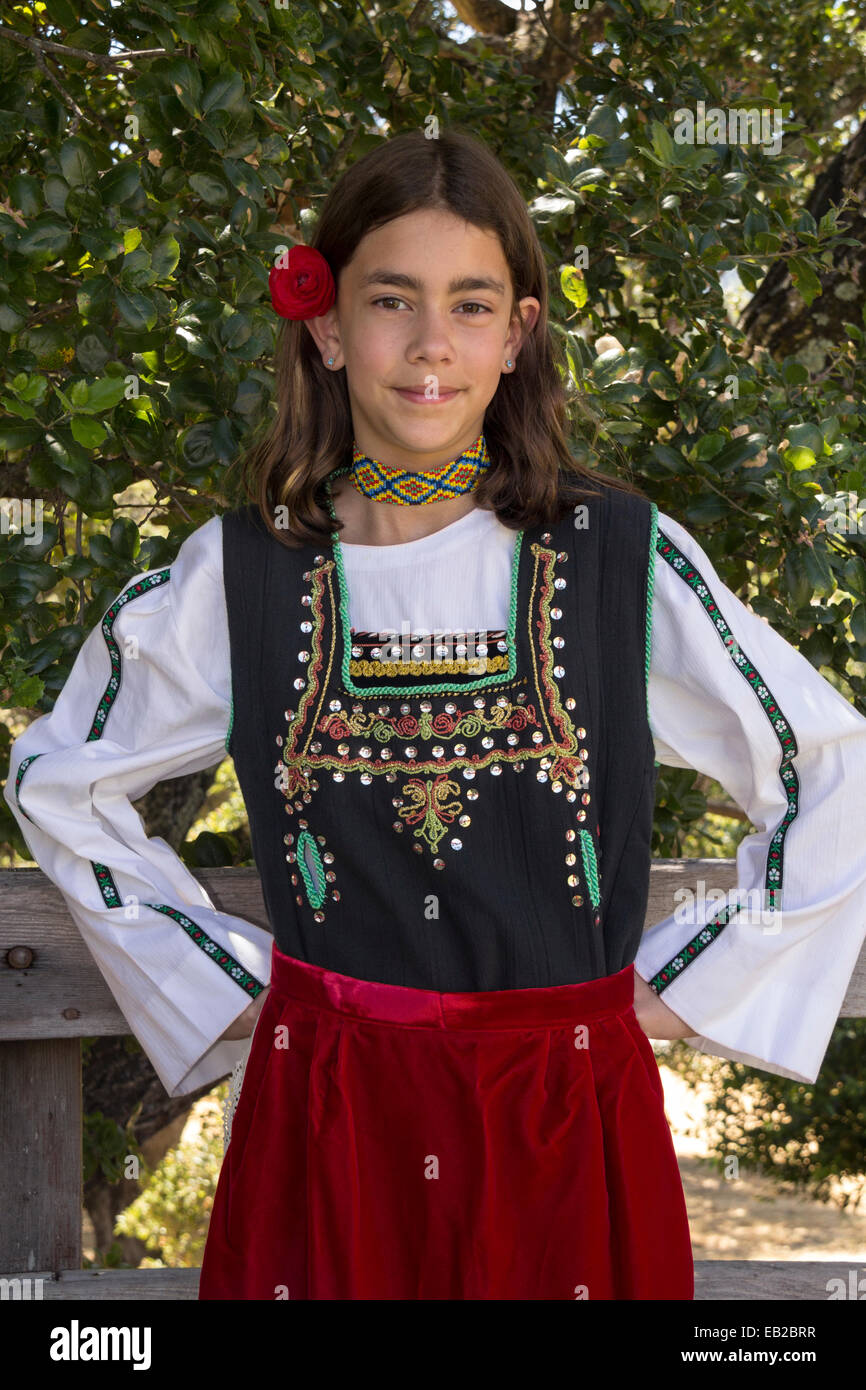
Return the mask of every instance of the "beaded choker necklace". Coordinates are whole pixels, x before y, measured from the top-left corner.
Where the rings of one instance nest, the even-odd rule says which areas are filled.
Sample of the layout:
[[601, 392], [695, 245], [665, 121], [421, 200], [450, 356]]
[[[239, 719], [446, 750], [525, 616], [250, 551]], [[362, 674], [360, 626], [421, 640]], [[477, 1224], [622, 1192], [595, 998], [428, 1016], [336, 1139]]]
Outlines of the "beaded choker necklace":
[[489, 467], [490, 459], [482, 433], [473, 446], [440, 470], [434, 471], [423, 470], [415, 471], [388, 467], [365, 455], [353, 443], [353, 457], [350, 472], [351, 481], [357, 490], [374, 500], [401, 505], [423, 504], [456, 497], [475, 488], [483, 471]]

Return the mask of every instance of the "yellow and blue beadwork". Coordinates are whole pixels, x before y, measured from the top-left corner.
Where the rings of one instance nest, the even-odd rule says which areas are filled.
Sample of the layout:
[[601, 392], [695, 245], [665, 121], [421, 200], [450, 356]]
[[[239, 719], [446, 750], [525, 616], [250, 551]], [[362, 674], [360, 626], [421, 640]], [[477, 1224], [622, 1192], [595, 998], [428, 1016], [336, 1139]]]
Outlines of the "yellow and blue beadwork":
[[490, 458], [482, 433], [475, 444], [440, 471], [409, 470], [389, 468], [362, 453], [354, 443], [350, 479], [356, 489], [374, 500], [400, 505], [417, 505], [456, 497], [471, 491], [476, 485], [483, 471], [490, 466]]

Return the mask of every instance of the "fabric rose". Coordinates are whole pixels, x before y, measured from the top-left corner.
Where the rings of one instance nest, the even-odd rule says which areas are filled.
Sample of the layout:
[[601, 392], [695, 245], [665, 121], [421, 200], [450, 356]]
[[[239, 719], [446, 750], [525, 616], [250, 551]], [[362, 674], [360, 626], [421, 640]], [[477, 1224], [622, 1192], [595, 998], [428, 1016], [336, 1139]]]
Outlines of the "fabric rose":
[[315, 249], [299, 243], [289, 249], [287, 258], [288, 264], [272, 267], [269, 274], [269, 284], [272, 306], [279, 316], [294, 320], [306, 320], [323, 314], [332, 307], [336, 297], [336, 287], [330, 267], [322, 255]]

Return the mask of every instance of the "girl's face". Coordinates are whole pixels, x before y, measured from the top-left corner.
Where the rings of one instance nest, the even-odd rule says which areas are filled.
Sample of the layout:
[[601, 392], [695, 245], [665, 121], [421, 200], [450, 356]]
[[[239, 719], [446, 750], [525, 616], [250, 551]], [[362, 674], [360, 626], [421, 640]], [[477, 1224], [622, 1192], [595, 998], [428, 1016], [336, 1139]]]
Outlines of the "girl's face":
[[[427, 209], [405, 215], [365, 235], [341, 274], [337, 301], [325, 315], [306, 321], [324, 359], [334, 356], [333, 371], [345, 366], [356, 443], [363, 452], [385, 463], [418, 470], [446, 463], [471, 446], [482, 432], [485, 411], [496, 390], [507, 359], [515, 365], [523, 334], [518, 323], [511, 322], [513, 291], [509, 269], [497, 235], [468, 224], [448, 212]], [[520, 301], [525, 333], [530, 331], [541, 308], [538, 299], [527, 297]]]

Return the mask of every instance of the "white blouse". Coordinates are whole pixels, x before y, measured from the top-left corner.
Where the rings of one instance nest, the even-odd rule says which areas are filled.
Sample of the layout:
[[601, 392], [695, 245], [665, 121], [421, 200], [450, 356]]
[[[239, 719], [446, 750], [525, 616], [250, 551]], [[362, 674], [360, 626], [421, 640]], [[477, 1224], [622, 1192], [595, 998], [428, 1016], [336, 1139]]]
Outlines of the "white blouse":
[[[659, 511], [659, 528], [699, 571], [716, 605], [715, 618], [681, 571], [655, 556], [648, 708], [658, 762], [701, 770], [723, 785], [756, 828], [737, 848], [737, 904], [722, 932], [702, 945], [661, 993], [662, 1000], [694, 1030], [693, 1047], [804, 1082], [816, 1079], [866, 932], [866, 720], [797, 651], [723, 585], [705, 552], [679, 522]], [[179, 1096], [225, 1076], [248, 1054], [249, 1039], [219, 1043], [218, 1037], [251, 1000], [155, 901], [183, 911], [262, 982], [269, 980], [271, 934], [215, 907], [207, 893], [165, 840], [147, 837], [131, 803], [159, 781], [217, 765], [224, 755], [231, 714], [231, 679], [220, 517], [214, 517], [189, 536], [170, 565], [170, 582], [158, 583], [121, 607], [111, 629], [121, 655], [121, 678], [101, 737], [88, 741], [95, 714], [112, 676], [111, 655], [100, 623], [88, 635], [51, 712], [38, 718], [14, 741], [5, 795], [35, 860], [58, 888], [129, 1024], [170, 1095]], [[359, 631], [397, 630], [410, 612], [413, 632], [506, 629], [515, 532], [477, 508], [431, 536], [387, 547], [342, 544], [352, 627]], [[648, 981], [697, 938], [720, 904], [698, 902], [698, 913], [680, 908], [645, 931], [634, 964]], [[789, 808], [790, 784], [781, 779], [780, 717], [796, 737], [797, 811], [784, 834], [784, 879], [780, 911], [762, 919], [761, 906], [771, 843]], [[92, 864], [108, 864], [123, 899], [124, 910], [105, 904]], [[765, 703], [740, 666], [747, 658], [766, 683]], [[14, 794], [19, 767], [35, 755], [21, 782], [19, 799]], [[718, 623], [725, 622], [735, 642], [720, 641]], [[163, 567], [132, 579], [122, 593]]]

